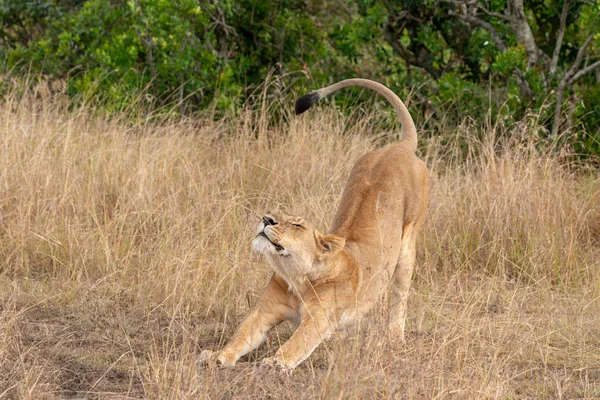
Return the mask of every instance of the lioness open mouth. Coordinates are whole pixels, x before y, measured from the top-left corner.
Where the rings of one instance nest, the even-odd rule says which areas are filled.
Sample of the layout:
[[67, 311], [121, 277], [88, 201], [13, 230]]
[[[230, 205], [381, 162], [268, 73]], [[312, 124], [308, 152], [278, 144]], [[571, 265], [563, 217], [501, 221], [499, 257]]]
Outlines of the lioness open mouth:
[[285, 249], [281, 246], [275, 243], [266, 235], [264, 231], [260, 233], [256, 236], [261, 236], [265, 238], [274, 246], [276, 250], [283, 250]]

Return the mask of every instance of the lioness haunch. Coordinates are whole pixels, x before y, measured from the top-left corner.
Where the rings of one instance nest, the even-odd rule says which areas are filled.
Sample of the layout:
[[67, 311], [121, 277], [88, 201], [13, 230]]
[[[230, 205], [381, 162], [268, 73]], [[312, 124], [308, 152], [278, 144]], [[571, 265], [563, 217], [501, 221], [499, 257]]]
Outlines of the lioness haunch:
[[298, 98], [295, 108], [297, 114], [303, 113], [320, 99], [346, 86], [360, 86], [372, 89], [384, 96], [394, 107], [404, 130], [403, 139], [398, 143], [363, 155], [354, 165], [347, 183], [336, 215], [328, 234], [321, 233], [309, 222], [301, 218], [275, 214], [265, 215], [257, 228], [253, 248], [264, 256], [275, 271], [254, 309], [242, 323], [229, 343], [220, 352], [202, 351], [198, 362], [202, 364], [212, 359], [224, 366], [233, 366], [239, 358], [259, 346], [270, 329], [285, 320], [300, 322], [297, 328], [287, 342], [281, 346], [273, 357], [265, 358], [261, 363], [292, 369], [308, 357], [319, 344], [335, 332], [351, 325], [368, 312], [385, 290], [390, 290], [390, 331], [403, 341], [408, 296], [415, 260], [415, 249], [417, 233], [423, 221], [428, 201], [428, 171], [423, 161], [416, 157], [417, 137], [414, 122], [402, 101], [391, 90], [380, 84], [366, 79], [348, 79]]

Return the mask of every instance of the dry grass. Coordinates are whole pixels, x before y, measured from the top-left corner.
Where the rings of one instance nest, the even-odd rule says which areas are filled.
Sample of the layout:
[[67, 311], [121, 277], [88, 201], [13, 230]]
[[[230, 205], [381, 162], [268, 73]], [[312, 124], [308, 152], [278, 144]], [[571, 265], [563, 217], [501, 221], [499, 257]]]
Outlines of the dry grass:
[[[195, 120], [131, 127], [119, 121], [106, 122], [83, 110], [69, 111], [57, 101], [7, 98], [0, 113], [0, 398], [318, 398], [600, 398], [600, 182], [594, 175], [572, 171], [555, 155], [536, 150], [530, 139], [536, 125], [514, 127], [514, 142], [499, 145], [493, 127], [482, 132], [468, 125], [455, 134], [470, 143], [465, 161], [455, 162], [461, 139], [442, 146], [437, 140], [421, 141], [432, 176], [432, 197], [410, 303], [406, 347], [385, 336], [385, 306], [378, 307], [360, 329], [346, 338], [323, 345], [289, 377], [260, 371], [248, 361], [230, 370], [212, 369], [196, 371], [195, 358], [200, 349], [222, 347], [258, 295], [270, 272], [264, 262], [251, 253], [249, 243], [258, 215], [276, 209], [305, 216], [325, 230], [331, 219], [349, 170], [360, 154], [393, 138], [382, 136], [374, 141], [367, 121], [346, 128], [344, 118], [324, 107], [307, 117], [287, 119], [268, 127], [263, 113], [247, 112], [240, 120], [217, 123]], [[290, 332], [282, 325], [247, 361], [273, 352]]]

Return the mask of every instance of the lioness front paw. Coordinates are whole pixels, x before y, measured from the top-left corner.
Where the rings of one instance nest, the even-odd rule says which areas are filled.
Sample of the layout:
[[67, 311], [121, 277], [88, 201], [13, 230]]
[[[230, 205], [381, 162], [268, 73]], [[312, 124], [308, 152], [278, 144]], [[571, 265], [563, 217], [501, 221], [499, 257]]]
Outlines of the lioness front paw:
[[209, 350], [205, 350], [200, 353], [197, 359], [197, 367], [202, 368], [207, 366], [213, 363], [219, 366], [227, 367], [231, 367], [235, 365], [237, 360], [233, 357], [228, 355], [223, 352], [216, 352]]
[[221, 352], [217, 357], [217, 364], [223, 367], [233, 367], [236, 363], [237, 359], [236, 357], [231, 355], [224, 352]]
[[275, 369], [281, 372], [290, 373], [294, 368], [289, 366], [284, 362], [284, 360], [276, 356], [271, 357], [267, 357], [262, 360], [260, 364], [261, 369]]
[[216, 353], [210, 350], [203, 350], [197, 358], [196, 363], [198, 369], [203, 368], [209, 365], [209, 364], [213, 359], [214, 361], [215, 355]]

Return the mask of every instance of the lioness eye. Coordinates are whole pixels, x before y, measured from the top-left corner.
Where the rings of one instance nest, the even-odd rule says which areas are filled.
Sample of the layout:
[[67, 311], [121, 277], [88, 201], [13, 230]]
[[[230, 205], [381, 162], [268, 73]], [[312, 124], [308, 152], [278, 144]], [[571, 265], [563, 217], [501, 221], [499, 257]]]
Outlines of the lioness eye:
[[304, 228], [302, 225], [298, 224], [291, 224], [295, 227], [300, 228]]

